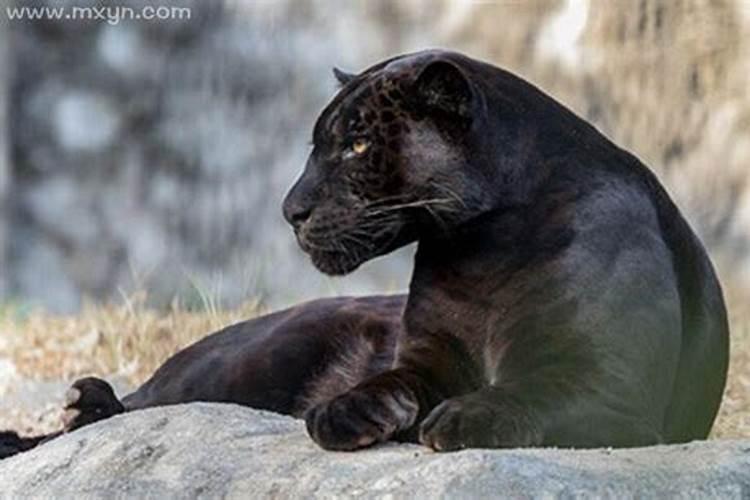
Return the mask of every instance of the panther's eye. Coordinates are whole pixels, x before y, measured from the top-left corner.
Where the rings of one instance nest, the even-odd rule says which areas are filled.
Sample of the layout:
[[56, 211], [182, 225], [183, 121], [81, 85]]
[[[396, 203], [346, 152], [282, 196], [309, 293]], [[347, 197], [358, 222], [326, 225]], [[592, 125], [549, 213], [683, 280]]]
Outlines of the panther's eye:
[[365, 153], [369, 147], [369, 142], [365, 139], [359, 138], [354, 140], [352, 144], [351, 149], [356, 155], [360, 155]]
[[364, 138], [357, 138], [352, 141], [344, 151], [342, 155], [343, 159], [350, 159], [355, 157], [360, 156], [367, 152], [370, 146], [370, 141]]

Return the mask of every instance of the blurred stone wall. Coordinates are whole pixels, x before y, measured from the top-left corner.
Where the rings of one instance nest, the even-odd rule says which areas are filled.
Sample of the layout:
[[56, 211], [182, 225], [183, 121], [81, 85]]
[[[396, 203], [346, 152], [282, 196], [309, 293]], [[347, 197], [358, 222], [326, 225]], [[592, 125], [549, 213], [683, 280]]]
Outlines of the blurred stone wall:
[[[452, 47], [506, 66], [542, 86], [655, 167], [704, 238], [726, 275], [749, 277], [750, 191], [747, 185], [750, 118], [747, 2], [697, 0], [472, 2], [429, 0], [195, 1], [171, 2], [192, 8], [191, 20], [153, 22], [15, 21], [2, 28], [12, 62], [0, 60], [0, 84], [9, 86], [9, 113], [1, 122], [8, 128], [10, 165], [9, 204], [0, 214], [0, 285], [5, 281], [5, 296], [63, 311], [76, 310], [84, 297], [105, 301], [147, 289], [154, 304], [164, 304], [176, 297], [187, 303], [212, 299], [228, 306], [254, 296], [276, 305], [324, 294], [397, 290], [406, 286], [410, 270], [410, 249], [370, 264], [350, 277], [333, 280], [319, 275], [299, 251], [279, 212], [282, 197], [304, 164], [313, 119], [335, 90], [330, 66], [359, 70], [391, 54], [435, 46]], [[94, 1], [51, 1], [53, 6], [96, 4]], [[117, 4], [139, 9], [149, 2], [125, 0]], [[3, 183], [0, 153], [0, 199]]]
[[[304, 163], [314, 117], [336, 89], [330, 68], [335, 62], [351, 68], [394, 51], [387, 12], [347, 2], [255, 2], [230, 3], [193, 1], [179, 4], [193, 8], [190, 21], [126, 22], [39, 21], [10, 23], [15, 61], [10, 122], [13, 151], [13, 192], [9, 214], [11, 233], [8, 261], [10, 296], [63, 311], [76, 310], [84, 297], [106, 300], [146, 289], [154, 303], [164, 304], [176, 296], [189, 303], [211, 299], [228, 306], [255, 296], [279, 304], [327, 293], [396, 289], [405, 286], [410, 267], [408, 258], [377, 264], [349, 279], [335, 282], [318, 274], [299, 250], [281, 215], [281, 200]], [[137, 9], [149, 2], [125, 1], [119, 4]], [[353, 26], [367, 26], [372, 15], [373, 33]], [[49, 5], [81, 5], [77, 0]], [[374, 51], [367, 48], [367, 40], [376, 40]]]

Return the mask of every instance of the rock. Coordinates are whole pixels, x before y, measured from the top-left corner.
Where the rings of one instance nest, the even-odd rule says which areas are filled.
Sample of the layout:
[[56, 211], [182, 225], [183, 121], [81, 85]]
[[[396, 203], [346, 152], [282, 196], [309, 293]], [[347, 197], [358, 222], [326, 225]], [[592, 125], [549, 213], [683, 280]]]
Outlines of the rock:
[[291, 418], [233, 405], [196, 403], [141, 411], [115, 417], [54, 440], [31, 451], [0, 462], [1, 498], [213, 498], [218, 497], [241, 498], [355, 497], [368, 498], [480, 498], [501, 497], [524, 498], [742, 498], [750, 495], [750, 441], [715, 441], [627, 450], [472, 450], [448, 454], [437, 454], [419, 446], [390, 444], [354, 453], [323, 452], [305, 434], [303, 422]]

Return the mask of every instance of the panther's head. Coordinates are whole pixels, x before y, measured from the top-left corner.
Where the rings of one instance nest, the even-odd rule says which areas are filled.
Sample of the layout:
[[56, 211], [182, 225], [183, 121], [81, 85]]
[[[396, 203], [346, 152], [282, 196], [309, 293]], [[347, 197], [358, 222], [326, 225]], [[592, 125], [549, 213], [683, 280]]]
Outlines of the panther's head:
[[316, 267], [328, 274], [345, 274], [372, 258], [389, 252], [414, 240], [447, 232], [481, 212], [488, 202], [483, 189], [482, 169], [478, 165], [477, 131], [483, 128], [483, 98], [462, 65], [463, 56], [443, 51], [429, 51], [387, 60], [357, 75], [336, 74], [343, 87], [321, 114], [314, 127], [312, 150], [303, 173], [284, 200], [284, 216], [293, 227], [301, 248], [310, 255]]

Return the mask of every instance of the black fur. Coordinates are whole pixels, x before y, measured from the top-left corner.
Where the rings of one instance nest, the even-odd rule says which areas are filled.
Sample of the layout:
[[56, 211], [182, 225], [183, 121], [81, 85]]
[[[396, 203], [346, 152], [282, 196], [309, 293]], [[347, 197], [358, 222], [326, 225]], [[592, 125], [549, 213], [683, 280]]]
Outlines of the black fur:
[[[439, 450], [473, 447], [530, 446], [633, 446], [686, 441], [707, 436], [718, 408], [727, 372], [728, 326], [721, 291], [706, 252], [652, 173], [640, 162], [544, 93], [508, 72], [454, 53], [430, 51], [389, 60], [364, 72], [335, 98], [316, 124], [316, 145], [303, 175], [286, 200], [286, 208], [304, 206], [305, 218], [292, 221], [303, 248], [323, 272], [343, 273], [392, 248], [376, 239], [378, 228], [399, 244], [417, 238], [419, 242], [394, 368], [307, 412], [310, 435], [325, 448], [348, 450], [407, 435]], [[374, 152], [361, 159], [339, 154], [351, 135], [381, 138], [377, 118], [360, 126], [356, 119], [384, 102], [397, 119], [398, 137], [385, 137], [390, 160]], [[366, 208], [370, 199], [383, 200], [405, 197], [421, 210], [401, 210], [380, 224], [373, 223]], [[461, 204], [424, 202], [438, 195], [437, 187], [457, 196]], [[353, 244], [350, 237], [365, 225], [376, 229]], [[315, 241], [325, 241], [336, 253], [320, 252]], [[365, 173], [378, 172], [378, 182], [370, 181]], [[401, 98], [390, 97], [393, 88]]]
[[[119, 402], [105, 382], [89, 379], [77, 383], [69, 403], [69, 430], [123, 411], [190, 401], [227, 401], [304, 417], [311, 437], [326, 449], [353, 450], [391, 439], [418, 441], [437, 450], [526, 446], [620, 447], [683, 442], [707, 437], [722, 397], [728, 363], [728, 326], [721, 289], [703, 247], [653, 174], [639, 161], [531, 84], [499, 68], [450, 52], [430, 51], [389, 59], [348, 80], [316, 122], [313, 149], [304, 172], [284, 201], [284, 212], [302, 248], [322, 272], [344, 275], [371, 259], [417, 239], [419, 244], [408, 296], [329, 299], [312, 302], [226, 328], [174, 355], [139, 389]], [[5, 433], [0, 444], [7, 455], [35, 444]]]

